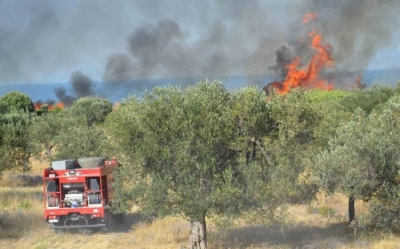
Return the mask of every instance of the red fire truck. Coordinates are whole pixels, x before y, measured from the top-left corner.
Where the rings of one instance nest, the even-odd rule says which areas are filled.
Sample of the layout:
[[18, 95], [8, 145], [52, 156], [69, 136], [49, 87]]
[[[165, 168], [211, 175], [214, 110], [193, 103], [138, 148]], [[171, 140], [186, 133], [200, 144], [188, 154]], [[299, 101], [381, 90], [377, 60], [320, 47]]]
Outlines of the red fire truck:
[[121, 213], [113, 214], [113, 201], [114, 197], [113, 184], [114, 181], [113, 174], [119, 165], [118, 161], [114, 158], [107, 160], [105, 158], [91, 157], [68, 160], [52, 161], [52, 168], [46, 168], [43, 173], [44, 189], [44, 218], [50, 224], [50, 228], [58, 231], [61, 229], [86, 228], [90, 229], [97, 228], [103, 228], [110, 229], [112, 220], [122, 224], [125, 215]]

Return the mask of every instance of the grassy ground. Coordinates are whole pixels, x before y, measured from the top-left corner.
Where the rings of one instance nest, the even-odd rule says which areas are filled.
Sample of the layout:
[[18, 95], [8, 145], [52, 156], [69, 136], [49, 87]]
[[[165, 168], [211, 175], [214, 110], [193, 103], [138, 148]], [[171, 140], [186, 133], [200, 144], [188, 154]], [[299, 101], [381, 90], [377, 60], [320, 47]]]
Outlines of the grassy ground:
[[[111, 233], [96, 232], [90, 235], [82, 235], [79, 231], [56, 234], [48, 227], [43, 218], [42, 186], [29, 186], [35, 183], [26, 177], [15, 182], [15, 173], [7, 172], [3, 176], [0, 186], [0, 248], [27, 249], [25, 248], [45, 249], [52, 248], [56, 249], [85, 248], [97, 249], [106, 248], [131, 248], [144, 249], [151, 248], [180, 249], [187, 248], [187, 240], [189, 236], [190, 226], [188, 221], [177, 217], [168, 217], [151, 221], [142, 220], [136, 209], [132, 209], [128, 214], [125, 225], [113, 229]], [[288, 208], [288, 214], [282, 224], [261, 225], [240, 220], [231, 221], [221, 227], [212, 220], [207, 220], [208, 240], [208, 248], [224, 249], [229, 248], [250, 248], [254, 249], [271, 248], [281, 249], [286, 248], [332, 248], [353, 249], [362, 248], [391, 249], [400, 248], [400, 236], [373, 231], [358, 231], [349, 227], [347, 220], [347, 197], [340, 195], [325, 197], [321, 195], [318, 202], [308, 205], [293, 205]], [[366, 207], [364, 203], [356, 202], [356, 214], [366, 213]], [[33, 172], [38, 173], [46, 166], [37, 165]]]
[[[126, 224], [120, 227], [115, 227], [111, 233], [96, 232], [91, 235], [85, 235], [78, 232], [67, 232], [60, 234], [56, 234], [48, 228], [42, 217], [43, 207], [41, 196], [42, 187], [0, 187], [0, 248], [38, 248], [76, 249], [90, 247], [91, 249], [110, 248], [186, 248], [190, 227], [187, 221], [177, 217], [168, 217], [150, 222], [142, 220], [134, 208], [127, 214]], [[212, 221], [208, 221], [209, 248], [348, 248], [399, 248], [400, 238], [391, 234], [384, 234], [377, 232], [363, 232], [355, 231], [347, 225], [346, 198], [338, 195], [328, 199], [322, 204], [317, 204], [313, 206], [299, 205], [289, 207], [287, 221], [282, 227], [273, 224], [269, 226], [249, 224], [239, 220], [232, 222], [229, 227], [219, 228]], [[362, 210], [362, 204], [358, 202], [358, 208]]]

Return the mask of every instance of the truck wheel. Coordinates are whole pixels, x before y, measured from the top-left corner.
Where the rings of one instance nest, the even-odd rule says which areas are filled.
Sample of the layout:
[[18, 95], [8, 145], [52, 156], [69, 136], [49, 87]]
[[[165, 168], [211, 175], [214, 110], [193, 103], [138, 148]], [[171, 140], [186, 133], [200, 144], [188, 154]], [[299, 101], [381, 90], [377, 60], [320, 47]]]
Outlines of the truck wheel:
[[108, 213], [106, 213], [107, 221], [106, 219], [105, 224], [106, 226], [102, 228], [102, 231], [105, 232], [111, 232], [112, 228], [112, 215], [110, 211], [110, 210], [105, 211]]
[[64, 229], [57, 229], [56, 227], [62, 226], [59, 224], [61, 223], [54, 223], [51, 225], [55, 228], [51, 230], [53, 230], [55, 234], [59, 234], [63, 233]]
[[114, 218], [117, 224], [124, 224], [125, 222], [126, 214], [125, 212], [123, 213], [114, 214]]

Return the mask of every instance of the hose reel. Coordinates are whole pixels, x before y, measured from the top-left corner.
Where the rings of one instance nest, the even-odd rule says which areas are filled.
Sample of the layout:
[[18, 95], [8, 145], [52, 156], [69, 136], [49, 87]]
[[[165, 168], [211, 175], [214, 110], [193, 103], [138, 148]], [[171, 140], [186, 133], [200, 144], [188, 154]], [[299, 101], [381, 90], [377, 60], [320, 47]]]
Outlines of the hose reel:
[[89, 197], [89, 204], [101, 204], [101, 201], [100, 194], [90, 194]]

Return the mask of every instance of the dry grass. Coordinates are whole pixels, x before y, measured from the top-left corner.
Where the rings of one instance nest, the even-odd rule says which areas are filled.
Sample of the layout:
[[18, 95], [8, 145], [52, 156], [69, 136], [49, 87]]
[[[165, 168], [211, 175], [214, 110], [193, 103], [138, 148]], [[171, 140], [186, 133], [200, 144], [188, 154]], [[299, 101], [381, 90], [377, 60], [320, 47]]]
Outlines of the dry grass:
[[[113, 231], [109, 233], [96, 232], [91, 235], [84, 235], [78, 232], [65, 232], [61, 234], [56, 234], [48, 227], [43, 218], [42, 187], [21, 187], [22, 183], [16, 184], [12, 182], [14, 173], [8, 172], [3, 177], [3, 183], [0, 187], [0, 248], [24, 249], [29, 248], [42, 249], [55, 248], [59, 249], [82, 248], [100, 249], [129, 248], [146, 249], [150, 248], [181, 249], [186, 248], [190, 230], [190, 225], [188, 221], [178, 217], [169, 217], [156, 219], [152, 221], [143, 220], [138, 213], [138, 208], [134, 208], [127, 213], [126, 225], [119, 227], [115, 227]], [[288, 213], [279, 225], [275, 224], [267, 225], [250, 223], [241, 219], [231, 220], [222, 227], [212, 220], [207, 220], [208, 236], [208, 248], [214, 249], [241, 248], [250, 248], [254, 249], [271, 248], [279, 249], [290, 248], [329, 248], [352, 249], [365, 248], [382, 249], [391, 249], [400, 248], [400, 237], [393, 234], [385, 234], [374, 231], [356, 231], [349, 227], [347, 213], [348, 197], [339, 194], [327, 197], [321, 194], [316, 202], [309, 205], [293, 205], [288, 208]], [[356, 204], [356, 215], [367, 213], [367, 205], [359, 201]], [[36, 163], [33, 168], [36, 174], [40, 173], [47, 165]], [[14, 187], [3, 187], [8, 184]]]
[[[92, 249], [111, 248], [136, 248], [140, 249], [155, 248], [186, 248], [190, 229], [189, 221], [176, 217], [168, 217], [151, 221], [145, 221], [136, 213], [137, 209], [133, 209], [128, 213], [126, 225], [122, 227], [117, 227], [110, 233], [97, 232], [91, 235], [84, 235], [77, 232], [67, 232], [57, 235], [49, 229], [42, 216], [43, 210], [41, 196], [42, 187], [31, 187], [9, 188], [1, 187], [0, 192], [0, 248], [6, 248], [23, 249], [28, 248], [45, 249], [50, 248], [65, 249], [74, 248], [78, 249], [90, 247]], [[356, 233], [347, 225], [347, 215], [342, 205], [347, 207], [347, 199], [343, 196], [335, 196], [325, 202], [322, 207], [333, 207], [335, 211], [334, 215], [330, 216], [313, 212], [308, 205], [298, 205], [289, 207], [287, 221], [283, 226], [273, 225], [269, 226], [261, 225], [252, 225], [240, 221], [232, 222], [232, 226], [228, 228], [219, 228], [210, 219], [208, 223], [209, 248], [251, 248], [255, 249], [268, 248], [341, 248], [345, 249], [368, 248], [384, 248], [391, 249], [397, 248], [400, 243], [400, 238], [394, 235], [375, 232]]]

